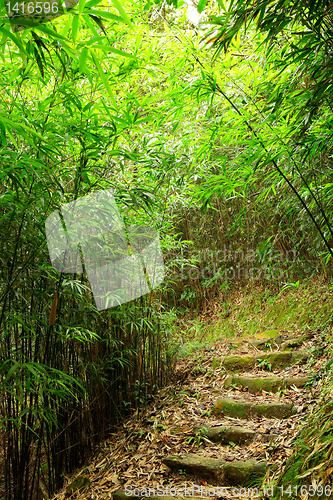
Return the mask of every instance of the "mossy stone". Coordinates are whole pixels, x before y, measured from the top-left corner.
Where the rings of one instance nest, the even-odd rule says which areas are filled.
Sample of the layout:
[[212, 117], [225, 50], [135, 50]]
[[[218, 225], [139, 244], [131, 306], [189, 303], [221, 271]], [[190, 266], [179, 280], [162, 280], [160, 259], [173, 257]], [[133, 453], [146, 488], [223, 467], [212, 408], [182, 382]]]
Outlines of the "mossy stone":
[[252, 484], [254, 479], [258, 478], [263, 477], [267, 469], [266, 463], [262, 462], [258, 462], [252, 459], [242, 462], [233, 462], [225, 464], [223, 470], [228, 479], [228, 483], [233, 485], [237, 485], [246, 486]]
[[297, 387], [302, 387], [309, 382], [309, 377], [295, 377], [289, 378], [269, 377], [253, 378], [255, 377], [228, 376], [224, 382], [224, 387], [227, 389], [234, 385], [239, 386], [246, 388], [253, 394], [260, 394], [263, 389], [266, 392], [276, 392], [280, 389], [289, 387], [293, 385]]
[[303, 342], [302, 338], [297, 338], [293, 339], [287, 340], [282, 343], [281, 347], [285, 352], [287, 349], [291, 349], [299, 347], [302, 343]]
[[221, 358], [213, 358], [212, 363], [212, 369], [214, 369], [218, 368], [221, 364]]
[[197, 427], [194, 429], [194, 433], [199, 436], [202, 435], [208, 438], [212, 441], [227, 445], [231, 442], [238, 444], [242, 444], [246, 443], [250, 441], [254, 438], [256, 434], [253, 430], [242, 427], [237, 426], [229, 427], [223, 426], [211, 427], [207, 427], [203, 426], [201, 427]]
[[296, 408], [290, 403], [282, 404], [277, 404], [271, 403], [267, 404], [257, 405], [247, 402], [239, 402], [229, 398], [217, 400], [212, 409], [212, 413], [216, 416], [220, 416], [223, 415], [235, 418], [247, 419], [254, 415], [269, 418], [278, 418], [280, 419], [287, 418], [296, 412]]
[[259, 360], [263, 360], [270, 364], [272, 368], [279, 368], [287, 366], [291, 364], [292, 358], [292, 354], [289, 352], [278, 352], [274, 353], [264, 354], [262, 355], [257, 357], [257, 362], [259, 362]]
[[78, 491], [83, 489], [90, 485], [90, 479], [86, 476], [82, 475], [78, 477], [75, 480], [67, 486], [66, 491], [66, 496], [68, 496], [72, 495], [75, 491]]
[[175, 456], [170, 456], [163, 459], [163, 463], [172, 469], [184, 470], [197, 475], [212, 477], [222, 485], [240, 485], [245, 486], [251, 484], [254, 478], [263, 477], [267, 469], [266, 462], [257, 462], [256, 460], [238, 461], [236, 460], [231, 463], [218, 459], [211, 458], [190, 454], [182, 454]]
[[254, 337], [256, 340], [273, 339], [278, 335], [279, 331], [280, 330], [267, 330], [254, 335]]
[[254, 356], [248, 355], [233, 355], [226, 357], [223, 361], [223, 366], [228, 370], [232, 372], [251, 370], [255, 365], [256, 360]]
[[306, 351], [299, 351], [295, 352], [287, 351], [282, 351], [280, 352], [274, 352], [257, 356], [257, 361], [264, 360], [270, 363], [272, 368], [280, 368], [292, 365], [299, 362], [305, 362], [308, 358], [310, 354]]
[[294, 364], [300, 362], [298, 363], [302, 363], [306, 362], [309, 357], [309, 352], [307, 351], [296, 351], [292, 352], [292, 358], [291, 363]]
[[[269, 353], [255, 356], [247, 355], [235, 355], [227, 356], [223, 361], [223, 365], [229, 372], [233, 373], [251, 370], [256, 364], [260, 364], [261, 361], [266, 361], [266, 365], [262, 367], [263, 369], [282, 368], [300, 362], [306, 361], [309, 355], [308, 352], [302, 351], [293, 353], [289, 351], [285, 351], [281, 352]], [[216, 359], [221, 360], [218, 358], [214, 358]]]

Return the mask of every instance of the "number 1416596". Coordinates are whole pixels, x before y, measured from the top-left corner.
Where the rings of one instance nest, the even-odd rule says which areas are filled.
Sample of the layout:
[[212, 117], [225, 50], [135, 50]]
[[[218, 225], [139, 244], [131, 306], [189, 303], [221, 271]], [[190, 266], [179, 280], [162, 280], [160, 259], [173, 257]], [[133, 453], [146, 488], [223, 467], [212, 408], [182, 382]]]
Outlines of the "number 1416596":
[[332, 495], [333, 491], [330, 485], [324, 485], [326, 486], [320, 485], [315, 487], [311, 485], [307, 486], [306, 484], [301, 486], [290, 486], [287, 488], [282, 486], [277, 488], [280, 490], [280, 496], [303, 495], [308, 495], [309, 497], [316, 496], [322, 497], [320, 496], [328, 497]]
[[16, 2], [13, 6], [10, 1], [5, 5], [8, 9], [8, 15], [14, 14], [21, 15], [39, 15], [51, 13], [54, 14], [58, 13], [59, 10], [57, 2], [40, 2]]

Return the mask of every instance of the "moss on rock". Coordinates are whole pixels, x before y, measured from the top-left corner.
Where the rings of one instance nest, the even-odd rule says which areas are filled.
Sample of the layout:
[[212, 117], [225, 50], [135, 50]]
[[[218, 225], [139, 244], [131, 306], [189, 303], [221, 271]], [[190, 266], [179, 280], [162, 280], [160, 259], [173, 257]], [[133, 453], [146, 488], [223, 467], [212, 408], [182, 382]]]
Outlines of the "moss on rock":
[[86, 476], [82, 475], [78, 477], [67, 486], [66, 491], [66, 496], [70, 496], [75, 492], [83, 489], [90, 485], [90, 479]]
[[212, 369], [214, 369], [218, 368], [221, 364], [221, 358], [213, 358], [212, 363]]
[[271, 403], [267, 404], [257, 405], [247, 402], [239, 402], [229, 398], [217, 400], [212, 409], [212, 413], [216, 416], [220, 416], [223, 415], [235, 418], [247, 419], [255, 415], [268, 418], [277, 418], [282, 419], [290, 416], [295, 412], [295, 408], [291, 403], [283, 404], [277, 404]]
[[246, 443], [250, 441], [254, 438], [256, 434], [253, 430], [242, 427], [228, 427], [224, 426], [212, 427], [203, 427], [196, 427], [194, 430], [195, 434], [204, 436], [208, 438], [214, 442], [218, 442], [222, 444], [228, 444], [231, 442], [238, 444], [242, 444]]
[[[281, 368], [300, 362], [304, 362], [308, 357], [308, 353], [303, 351], [295, 352], [288, 352], [276, 352], [264, 354], [256, 356], [248, 355], [233, 355], [226, 357], [223, 361], [223, 366], [231, 373], [241, 372], [251, 370], [254, 366], [262, 361], [267, 363], [262, 367], [263, 369], [270, 368]], [[220, 358], [213, 358], [215, 359], [220, 362]]]
[[297, 387], [302, 387], [309, 382], [309, 377], [294, 377], [290, 378], [268, 377], [263, 377], [259, 378], [239, 376], [228, 376], [224, 382], [224, 387], [227, 389], [234, 385], [248, 388], [249, 392], [253, 394], [260, 394], [262, 390], [269, 392], [276, 392], [280, 389], [287, 388], [293, 385]]
[[273, 339], [278, 336], [279, 330], [267, 330], [265, 331], [264, 331], [254, 335], [254, 339], [259, 340], [266, 340]]
[[162, 460], [164, 464], [173, 469], [183, 470], [203, 476], [212, 477], [222, 485], [237, 485], [246, 486], [252, 483], [254, 478], [263, 477], [267, 469], [266, 462], [259, 462], [255, 460], [239, 461], [227, 462], [222, 460], [190, 454], [182, 454], [175, 456], [169, 456]]
[[232, 355], [234, 356], [229, 356], [224, 359], [223, 361], [223, 365], [227, 370], [235, 372], [240, 371], [244, 371], [252, 369], [255, 365], [256, 359], [254, 356], [248, 355]]

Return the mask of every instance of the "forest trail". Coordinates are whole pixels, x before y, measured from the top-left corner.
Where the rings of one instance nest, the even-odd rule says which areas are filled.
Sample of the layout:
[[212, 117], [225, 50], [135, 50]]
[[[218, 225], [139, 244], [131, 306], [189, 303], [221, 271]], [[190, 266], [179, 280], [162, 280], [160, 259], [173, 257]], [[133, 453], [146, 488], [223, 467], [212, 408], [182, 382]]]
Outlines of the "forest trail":
[[73, 476], [68, 486], [58, 493], [57, 498], [78, 498], [88, 500], [139, 498], [146, 496], [189, 496], [231, 499], [251, 498], [252, 493], [256, 496], [256, 488], [277, 476], [293, 451], [293, 441], [300, 431], [301, 423], [318, 399], [321, 385], [321, 371], [327, 362], [325, 355], [325, 337], [318, 331], [305, 332], [269, 330], [259, 333], [249, 340], [241, 337], [221, 341], [195, 358], [184, 360], [177, 367], [174, 384], [161, 390], [143, 413], [126, 421], [102, 446], [88, 467], [82, 470], [73, 482]]

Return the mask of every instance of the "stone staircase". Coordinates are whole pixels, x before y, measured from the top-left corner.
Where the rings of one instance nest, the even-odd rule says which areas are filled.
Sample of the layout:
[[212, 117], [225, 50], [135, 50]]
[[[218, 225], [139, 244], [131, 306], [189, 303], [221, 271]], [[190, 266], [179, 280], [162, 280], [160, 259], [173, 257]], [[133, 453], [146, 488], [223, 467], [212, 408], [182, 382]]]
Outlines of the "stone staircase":
[[[310, 353], [302, 344], [310, 340], [315, 334], [273, 338], [269, 335], [254, 339], [237, 339], [229, 343], [231, 347], [241, 352], [211, 360], [215, 379], [219, 378], [217, 385], [209, 385], [209, 394], [204, 401], [207, 405], [208, 397], [213, 398], [208, 415], [215, 420], [213, 425], [207, 424], [207, 411], [202, 413], [201, 423], [192, 429], [193, 440], [205, 440], [205, 449], [198, 448], [195, 453], [172, 453], [172, 447], [169, 454], [160, 460], [175, 477], [179, 476], [179, 486], [183, 477], [194, 484], [212, 488], [217, 487], [225, 487], [223, 495], [204, 492], [198, 488], [193, 490], [195, 498], [209, 496], [223, 498], [251, 498], [243, 493], [237, 496], [237, 488], [252, 487], [259, 487], [264, 477], [278, 467], [265, 448], [265, 459], [251, 456], [252, 449], [257, 450], [264, 443], [272, 445], [278, 440], [283, 428], [295, 427], [295, 420], [304, 410], [304, 405], [297, 406], [300, 396], [308, 397], [313, 391], [311, 378], [303, 375], [301, 366], [309, 359]], [[140, 499], [147, 495], [138, 491], [129, 497], [123, 488], [113, 493], [114, 500], [122, 500], [130, 498]], [[189, 492], [179, 495], [176, 488], [170, 499], [185, 496], [191, 499]], [[201, 402], [199, 398], [197, 407], [206, 408]], [[149, 493], [156, 500], [163, 497]], [[216, 442], [220, 445], [220, 451], [216, 453]], [[246, 460], [238, 457], [243, 454], [247, 455]], [[284, 426], [277, 428], [277, 420]], [[168, 495], [164, 493], [163, 500], [168, 500]], [[232, 487], [234, 493], [227, 496]]]

